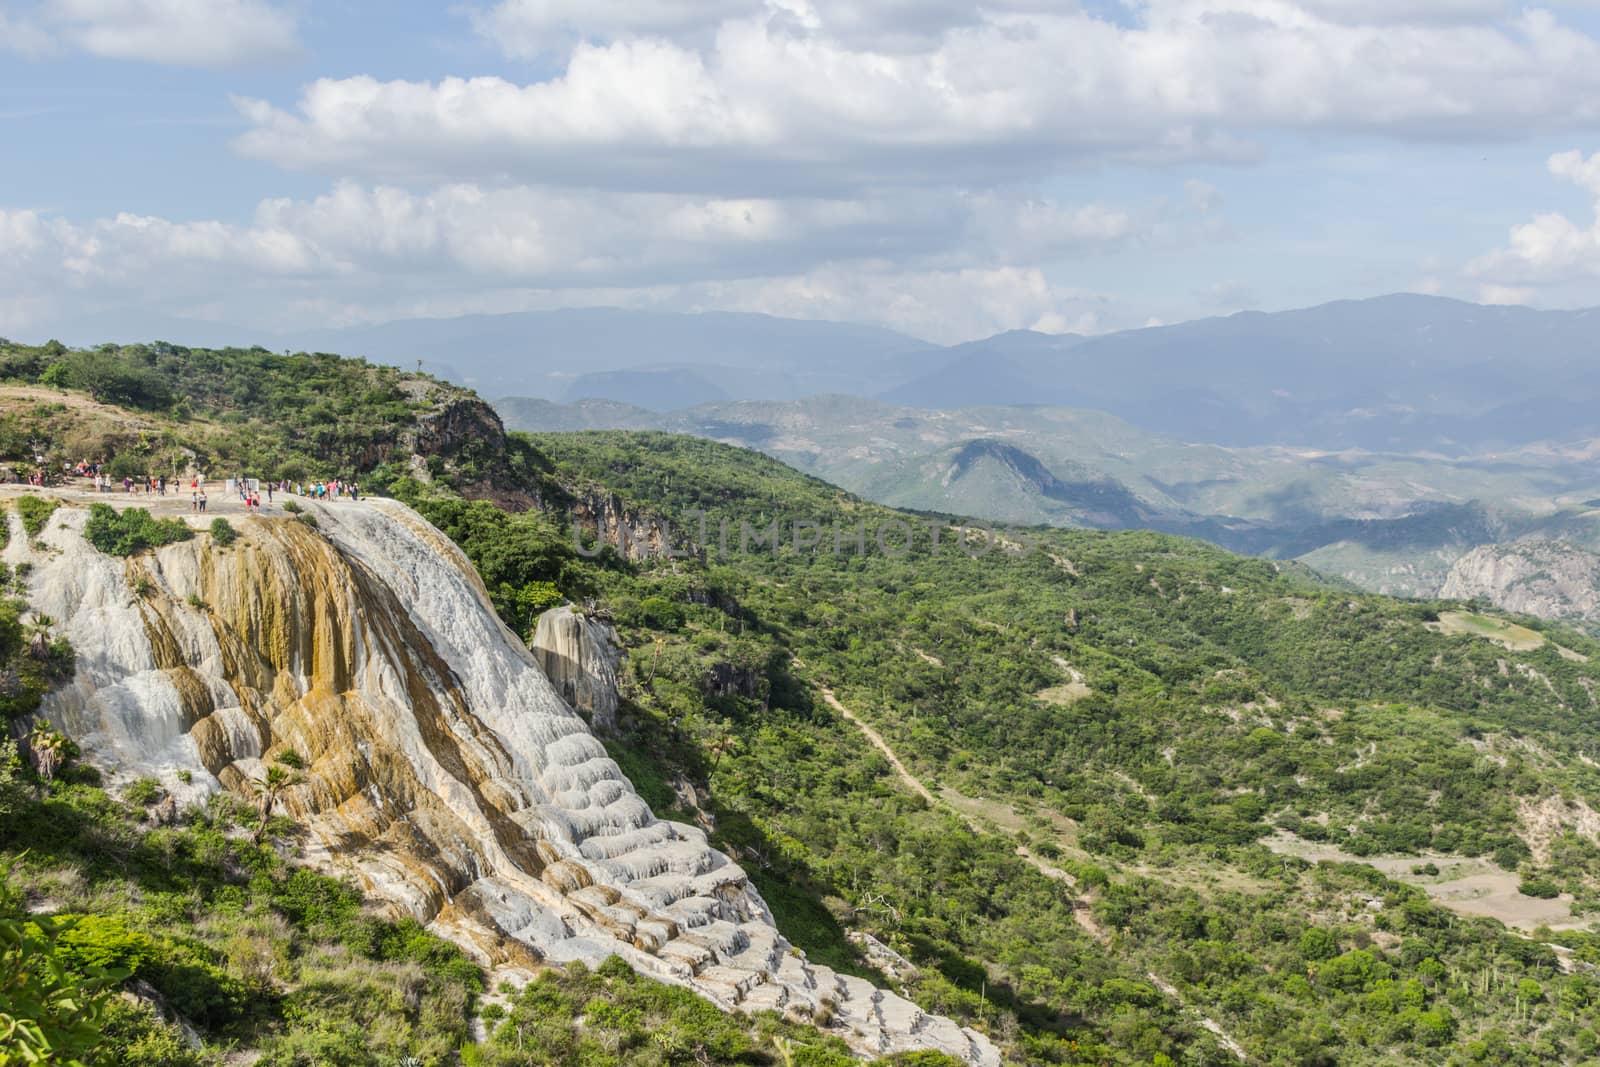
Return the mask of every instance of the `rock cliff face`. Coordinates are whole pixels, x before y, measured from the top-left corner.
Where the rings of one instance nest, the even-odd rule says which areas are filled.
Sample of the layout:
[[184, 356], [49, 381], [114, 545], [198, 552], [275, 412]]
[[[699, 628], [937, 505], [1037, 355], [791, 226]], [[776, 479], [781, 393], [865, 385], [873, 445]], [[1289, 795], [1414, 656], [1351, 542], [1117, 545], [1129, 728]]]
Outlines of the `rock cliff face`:
[[595, 730], [609, 733], [615, 730], [618, 699], [618, 675], [622, 654], [614, 629], [607, 623], [589, 617], [570, 607], [563, 606], [548, 610], [540, 616], [530, 648], [542, 670], [565, 702], [575, 709], [587, 713]]
[[546, 961], [599, 960], [616, 953], [642, 972], [692, 988], [726, 1009], [772, 1009], [822, 1020], [864, 1054], [936, 1048], [978, 1065], [999, 1062], [989, 1041], [860, 980], [809, 964], [791, 950], [741, 868], [710, 847], [702, 830], [656, 819], [514, 635], [499, 622], [476, 575], [445, 537], [401, 505], [377, 501], [361, 505], [309, 505], [319, 528], [288, 519], [246, 518], [235, 546], [222, 550], [204, 536], [125, 561], [99, 554], [80, 536], [86, 511], [62, 507], [34, 544], [15, 530], [4, 559], [32, 565], [28, 596], [34, 609], [54, 616], [79, 653], [74, 683], [50, 696], [42, 710], [114, 781], [152, 775], [185, 804], [221, 788], [247, 794], [277, 754], [292, 749], [304, 762], [303, 780], [285, 793], [282, 807], [307, 831], [315, 861], [354, 876], [374, 896], [514, 973]]
[[1456, 561], [1440, 591], [1440, 596], [1452, 599], [1484, 598], [1501, 609], [1545, 618], [1600, 621], [1600, 555], [1564, 542], [1528, 541], [1478, 547]]
[[625, 506], [617, 495], [603, 492], [585, 492], [572, 502], [572, 512], [587, 544], [608, 544], [631, 562], [676, 554], [703, 558], [704, 550], [694, 542], [697, 530], [675, 530], [662, 519], [642, 514]]
[[503, 506], [519, 510], [535, 506], [540, 502], [503, 468], [506, 445], [504, 426], [494, 409], [475, 395], [448, 385], [413, 378], [402, 383], [403, 390], [413, 399], [429, 406], [417, 412], [413, 422], [395, 433], [392, 438], [373, 444], [362, 458], [363, 467], [401, 457], [408, 459], [410, 473], [422, 481], [431, 481], [435, 464], [452, 473], [465, 496], [492, 500]]

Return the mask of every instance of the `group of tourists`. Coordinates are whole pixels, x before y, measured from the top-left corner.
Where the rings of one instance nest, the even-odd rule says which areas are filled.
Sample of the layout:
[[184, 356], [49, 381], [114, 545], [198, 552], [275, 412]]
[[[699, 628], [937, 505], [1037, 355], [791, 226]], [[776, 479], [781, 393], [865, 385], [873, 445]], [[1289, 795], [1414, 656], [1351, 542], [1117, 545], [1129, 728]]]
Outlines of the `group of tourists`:
[[291, 484], [286, 481], [279, 484], [279, 488], [299, 496], [320, 500], [347, 498], [353, 501], [359, 500], [359, 484], [353, 481], [347, 482], [341, 479], [336, 479], [331, 481], [320, 481], [304, 484], [297, 482]]
[[359, 486], [357, 482], [338, 479], [305, 483], [286, 479], [275, 481], [259, 481], [239, 475], [232, 480], [247, 511], [259, 511], [262, 505], [262, 491], [266, 493], [266, 501], [270, 506], [276, 492], [321, 501], [347, 498], [352, 501], [359, 501]]
[[[40, 466], [26, 473], [28, 485], [40, 487], [60, 484], [63, 479], [81, 478], [87, 481], [87, 489], [96, 494], [124, 493], [162, 496], [181, 495], [183, 482], [163, 474], [125, 475], [119, 479], [108, 473], [103, 463], [86, 459], [76, 463], [63, 463], [58, 471], [54, 466]], [[247, 512], [260, 511], [263, 493], [266, 505], [271, 505], [278, 493], [319, 501], [360, 500], [359, 482], [342, 478], [307, 481], [285, 479], [257, 480], [238, 475], [230, 481]], [[203, 512], [207, 510], [206, 478], [193, 474], [188, 481], [192, 511]], [[0, 482], [24, 479], [22, 469], [0, 466]]]
[[[145, 475], [137, 478], [126, 476], [121, 480], [122, 491], [127, 494], [141, 493], [167, 495], [168, 480], [164, 475], [158, 476]], [[98, 471], [90, 475], [94, 493], [109, 493], [115, 491], [115, 483], [112, 477]]]
[[[270, 480], [248, 479], [241, 474], [230, 480], [246, 511], [258, 511], [264, 503], [272, 505], [276, 494], [286, 494], [319, 501], [360, 500], [360, 486], [355, 480], [335, 479], [304, 481], [286, 479]], [[89, 489], [96, 494], [121, 493], [165, 496], [182, 494], [182, 482], [164, 475], [149, 474], [116, 478], [109, 474], [102, 463], [85, 459], [79, 462], [62, 464], [62, 473], [69, 478], [74, 476], [88, 480]], [[194, 474], [188, 481], [192, 511], [203, 512], [207, 510], [206, 478]], [[27, 475], [28, 484], [41, 487], [58, 482], [52, 471], [40, 466]]]

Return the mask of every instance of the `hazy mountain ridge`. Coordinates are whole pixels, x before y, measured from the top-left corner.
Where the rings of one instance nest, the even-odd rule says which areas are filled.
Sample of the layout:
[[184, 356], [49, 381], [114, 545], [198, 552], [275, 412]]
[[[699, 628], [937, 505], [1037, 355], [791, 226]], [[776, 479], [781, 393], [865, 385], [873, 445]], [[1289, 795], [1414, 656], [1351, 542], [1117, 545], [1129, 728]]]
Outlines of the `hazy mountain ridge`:
[[971, 515], [1001, 523], [1152, 529], [1200, 537], [1240, 552], [1301, 560], [1328, 574], [1375, 591], [1410, 596], [1437, 595], [1456, 559], [1478, 546], [1529, 537], [1557, 537], [1600, 548], [1600, 528], [1586, 505], [1599, 481], [1586, 446], [1532, 447], [1468, 457], [1191, 444], [1142, 430], [1109, 414], [1065, 408], [979, 408], [933, 411], [852, 398], [825, 397], [790, 403], [732, 402], [661, 414], [598, 400], [565, 405], [511, 398], [495, 402], [509, 429], [654, 429], [686, 433], [750, 447], [890, 506]]
[[985, 368], [1003, 366], [1011, 403], [1068, 404], [1107, 410], [1153, 430], [1231, 445], [1293, 444], [1332, 448], [1469, 450], [1487, 444], [1593, 435], [1600, 424], [1591, 405], [1600, 388], [1594, 368], [1596, 312], [1477, 306], [1444, 298], [1399, 294], [1276, 313], [1254, 312], [1110, 334], [1055, 348], [1009, 333], [966, 347], [965, 374], [945, 366], [892, 392], [892, 397], [932, 408], [956, 406], [985, 387]]
[[719, 400], [794, 400], [818, 394], [844, 394], [925, 409], [1044, 404], [1107, 411], [1155, 433], [1234, 446], [1275, 446], [1472, 455], [1489, 449], [1600, 436], [1600, 343], [1596, 339], [1600, 310], [1558, 311], [1478, 305], [1437, 297], [1399, 294], [1280, 312], [1254, 312], [1087, 337], [1017, 330], [946, 348], [880, 327], [727, 312], [681, 313], [596, 307], [416, 320], [280, 335], [163, 319], [152, 325], [188, 336], [254, 338], [271, 347], [344, 352], [407, 367], [416, 365], [472, 386], [487, 396], [534, 396], [552, 400], [613, 399], [661, 411]]

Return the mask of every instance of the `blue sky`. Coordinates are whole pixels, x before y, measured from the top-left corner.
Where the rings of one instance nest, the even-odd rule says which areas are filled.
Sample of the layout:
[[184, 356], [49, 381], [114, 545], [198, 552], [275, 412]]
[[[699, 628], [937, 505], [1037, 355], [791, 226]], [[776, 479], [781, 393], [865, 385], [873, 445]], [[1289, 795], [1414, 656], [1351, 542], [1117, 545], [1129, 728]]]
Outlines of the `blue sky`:
[[1600, 306], [1600, 6], [1587, 2], [1525, 7], [1488, 0], [1160, 0], [1075, 6], [1063, 0], [880, 0], [487, 0], [463, 5], [255, 0], [0, 0], [0, 335], [85, 341], [158, 332], [212, 340], [412, 317], [590, 304], [753, 311], [878, 323], [947, 342], [1014, 328], [1092, 331], [1403, 290], [1545, 306]]

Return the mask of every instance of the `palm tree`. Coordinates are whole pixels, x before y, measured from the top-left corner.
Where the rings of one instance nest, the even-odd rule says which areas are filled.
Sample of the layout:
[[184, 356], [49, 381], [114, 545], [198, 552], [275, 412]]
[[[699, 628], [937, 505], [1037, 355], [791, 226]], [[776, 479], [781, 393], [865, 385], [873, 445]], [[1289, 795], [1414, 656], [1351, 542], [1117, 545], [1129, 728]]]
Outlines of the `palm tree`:
[[715, 773], [723, 756], [737, 749], [738, 745], [738, 738], [728, 729], [724, 727], [720, 734], [710, 743], [709, 750], [713, 760], [711, 771]]
[[253, 785], [257, 798], [259, 818], [257, 827], [252, 836], [252, 842], [259, 844], [264, 835], [268, 819], [281, 794], [292, 785], [298, 784], [299, 780], [282, 766], [275, 765], [267, 769], [264, 778]]
[[44, 659], [48, 657], [50, 645], [53, 638], [52, 631], [56, 621], [52, 616], [45, 614], [36, 614], [30, 627], [30, 652], [36, 659]]
[[38, 722], [27, 739], [39, 777], [46, 782], [51, 781], [67, 757], [67, 740], [62, 734], [50, 728], [44, 722]]

